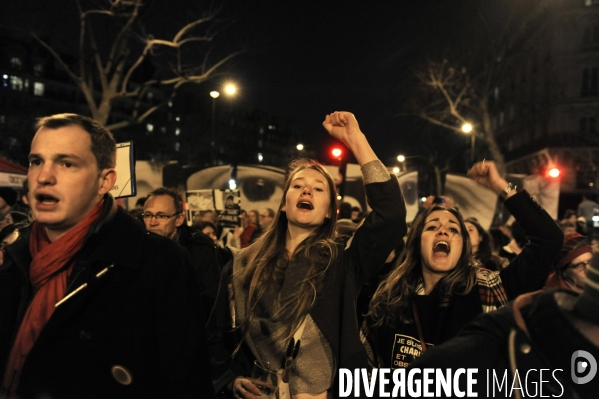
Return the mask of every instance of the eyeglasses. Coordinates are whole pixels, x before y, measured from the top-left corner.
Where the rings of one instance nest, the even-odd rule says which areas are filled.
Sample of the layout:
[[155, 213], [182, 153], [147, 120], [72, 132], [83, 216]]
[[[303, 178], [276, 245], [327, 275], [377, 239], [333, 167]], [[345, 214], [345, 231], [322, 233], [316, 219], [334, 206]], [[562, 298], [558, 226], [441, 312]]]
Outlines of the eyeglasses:
[[577, 271], [582, 271], [586, 269], [591, 263], [590, 259], [589, 261], [582, 262], [570, 265], [569, 268], [573, 269]]
[[180, 214], [181, 213], [176, 213], [171, 215], [159, 214], [143, 213], [142, 215], [143, 219], [150, 220], [153, 218], [156, 218], [156, 220], [161, 221], [165, 221], [171, 218]]

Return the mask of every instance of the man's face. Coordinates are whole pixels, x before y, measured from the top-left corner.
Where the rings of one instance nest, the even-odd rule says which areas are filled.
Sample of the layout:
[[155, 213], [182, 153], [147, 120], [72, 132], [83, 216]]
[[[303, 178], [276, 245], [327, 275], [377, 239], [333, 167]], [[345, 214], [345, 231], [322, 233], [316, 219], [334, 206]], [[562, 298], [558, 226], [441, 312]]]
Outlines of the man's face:
[[[177, 214], [173, 198], [168, 195], [153, 195], [146, 200], [144, 207], [144, 222], [147, 230], [168, 238], [173, 239], [176, 237], [177, 228], [183, 224], [185, 218], [183, 213]], [[165, 215], [170, 217], [163, 219], [156, 217], [146, 217], [148, 214], [153, 215]]]
[[268, 210], [265, 209], [260, 212], [259, 217], [260, 223], [263, 228], [265, 228], [271, 224], [273, 220], [273, 217], [271, 217]]
[[116, 172], [112, 169], [98, 170], [96, 157], [91, 151], [91, 139], [89, 134], [79, 126], [73, 125], [56, 129], [42, 128], [37, 131], [33, 139], [29, 156], [30, 164], [28, 174], [30, 189], [29, 199], [32, 213], [36, 220], [44, 226], [51, 241], [56, 240], [82, 221], [94, 207], [112, 188], [116, 179]]

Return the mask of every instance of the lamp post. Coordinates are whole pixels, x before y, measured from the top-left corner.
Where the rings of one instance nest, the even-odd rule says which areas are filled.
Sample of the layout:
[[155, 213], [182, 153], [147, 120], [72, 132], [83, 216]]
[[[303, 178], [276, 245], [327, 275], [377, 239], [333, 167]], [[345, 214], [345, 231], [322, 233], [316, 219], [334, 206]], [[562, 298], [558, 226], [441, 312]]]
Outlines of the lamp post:
[[212, 165], [216, 165], [215, 146], [215, 116], [216, 104], [216, 100], [220, 95], [221, 94], [217, 91], [211, 91], [210, 94], [213, 100], [212, 101], [212, 117], [211, 140], [210, 147], [211, 161]]
[[[216, 148], [215, 144], [216, 136], [215, 128], [216, 124], [216, 100], [220, 95], [220, 91], [211, 91], [210, 95], [212, 98], [212, 116], [211, 139], [210, 147], [211, 157], [211, 161], [212, 165], [216, 165]], [[229, 83], [224, 86], [224, 91], [227, 96], [234, 96], [237, 91], [236, 85]]]
[[474, 164], [475, 158], [475, 134], [473, 130], [473, 126], [469, 123], [464, 123], [461, 128], [462, 132], [466, 134], [470, 134], [471, 136], [471, 165]]

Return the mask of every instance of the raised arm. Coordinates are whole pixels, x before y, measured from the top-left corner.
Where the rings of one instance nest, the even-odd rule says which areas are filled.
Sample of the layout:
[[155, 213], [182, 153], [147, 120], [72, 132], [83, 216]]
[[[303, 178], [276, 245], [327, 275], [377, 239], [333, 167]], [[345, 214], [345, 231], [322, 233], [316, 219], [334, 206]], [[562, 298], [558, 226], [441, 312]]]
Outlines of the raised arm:
[[358, 287], [370, 279], [382, 266], [388, 256], [402, 239], [407, 230], [405, 217], [406, 211], [404, 200], [397, 179], [389, 174], [388, 170], [379, 160], [370, 145], [366, 137], [362, 132], [354, 115], [349, 112], [335, 112], [326, 116], [323, 125], [330, 135], [345, 144], [353, 153], [361, 168], [368, 203], [372, 210], [363, 223], [357, 230], [350, 246], [346, 252], [345, 256], [355, 274], [355, 280]]
[[334, 112], [326, 116], [323, 125], [330, 135], [345, 144], [352, 152], [361, 167], [367, 163], [378, 159], [365, 136], [362, 132], [354, 115], [350, 112], [340, 111], [342, 112]]
[[521, 294], [537, 290], [542, 288], [550, 272], [563, 243], [563, 234], [561, 230], [548, 213], [525, 191], [519, 192], [498, 174], [495, 164], [491, 160], [474, 164], [472, 168], [468, 171], [468, 175], [478, 182], [494, 191], [504, 199], [504, 205], [523, 229], [529, 241], [520, 254], [505, 268], [500, 271], [500, 275], [509, 300]]

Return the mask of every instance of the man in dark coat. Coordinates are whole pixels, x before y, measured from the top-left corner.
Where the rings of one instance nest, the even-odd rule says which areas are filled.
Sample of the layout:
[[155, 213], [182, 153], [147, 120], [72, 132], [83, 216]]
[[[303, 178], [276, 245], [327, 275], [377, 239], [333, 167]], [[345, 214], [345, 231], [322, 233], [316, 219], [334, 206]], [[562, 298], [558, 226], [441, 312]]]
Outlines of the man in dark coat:
[[212, 392], [206, 359], [201, 306], [196, 280], [185, 253], [171, 241], [148, 233], [123, 210], [118, 208], [110, 193], [116, 179], [115, 165], [116, 145], [111, 133], [91, 119], [73, 114], [61, 114], [40, 119], [31, 147], [29, 172], [30, 202], [36, 222], [21, 231], [19, 239], [6, 248], [6, 260], [0, 271], [0, 376], [4, 375], [0, 396], [27, 398], [163, 398], [212, 397]]
[[186, 225], [181, 196], [176, 192], [163, 187], [159, 187], [151, 192], [148, 196], [144, 206], [143, 220], [147, 230], [165, 237], [169, 238], [187, 250], [191, 258], [192, 265], [197, 277], [201, 292], [205, 315], [209, 315], [216, 299], [222, 265], [230, 259], [229, 251], [218, 248], [212, 239], [200, 232], [193, 234], [190, 228]]

